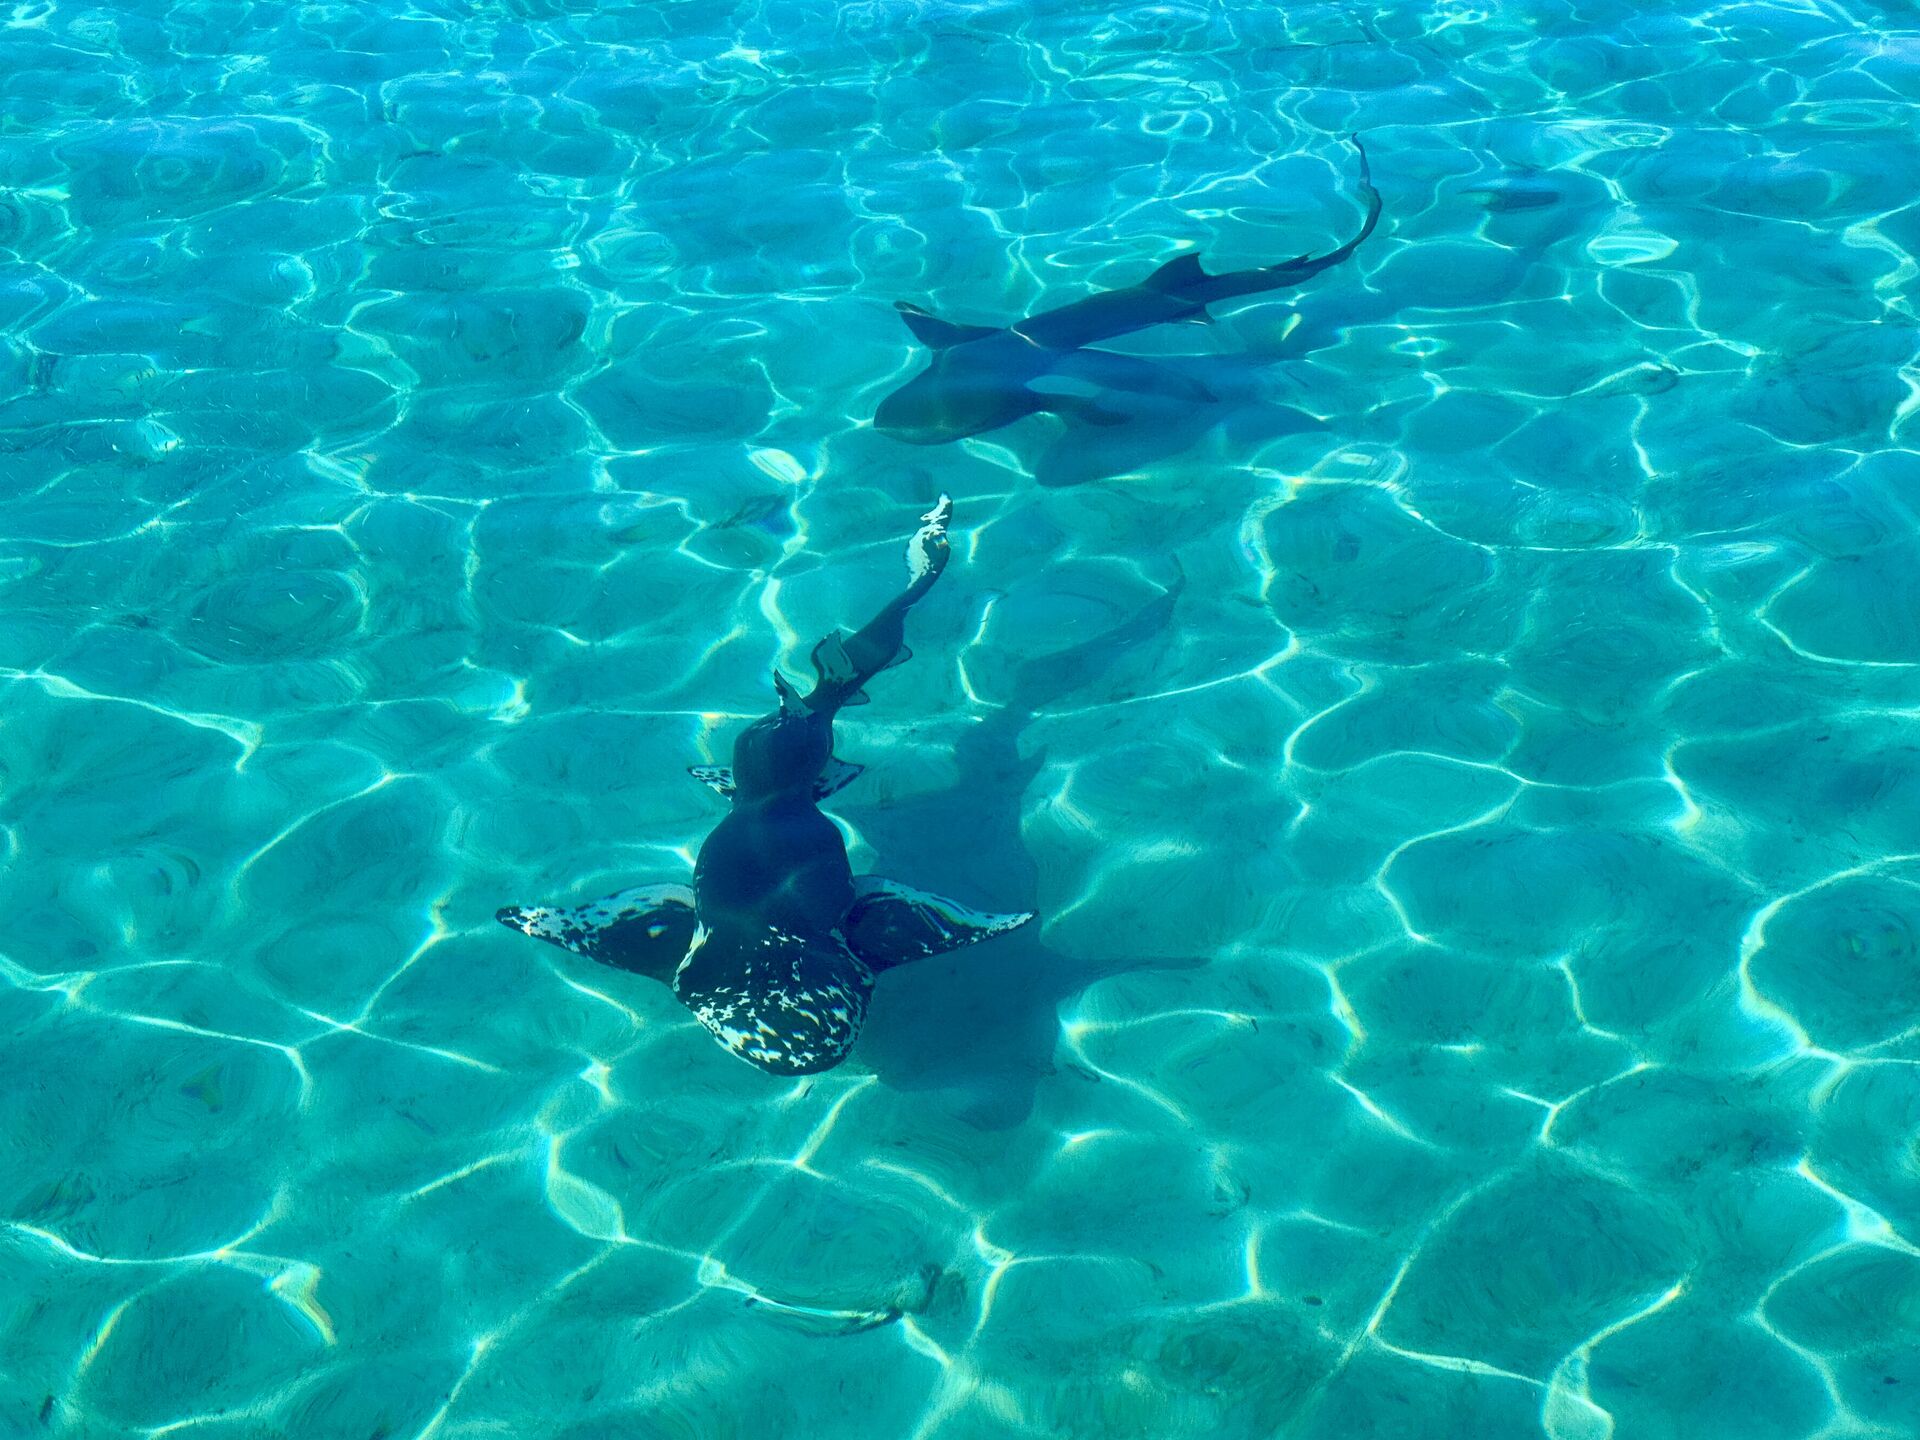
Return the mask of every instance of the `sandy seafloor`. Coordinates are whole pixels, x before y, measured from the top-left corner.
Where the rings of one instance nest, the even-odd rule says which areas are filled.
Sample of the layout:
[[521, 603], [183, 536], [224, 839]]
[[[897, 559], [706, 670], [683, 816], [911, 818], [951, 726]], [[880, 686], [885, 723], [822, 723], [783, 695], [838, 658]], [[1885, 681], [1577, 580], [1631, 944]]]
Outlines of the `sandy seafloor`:
[[[1911, 3], [1366, 5], [993, 3], [22, 4], [0, 15], [0, 1434], [127, 1440], [1302, 1437], [1317, 1440], [1891, 1440], [1920, 1434], [1920, 17]], [[859, 867], [1044, 921], [1015, 938], [887, 975], [853, 1062], [809, 1083], [770, 1079], [726, 1055], [665, 992], [497, 927], [494, 908], [683, 877], [721, 802], [685, 776], [769, 704], [768, 673], [899, 584], [901, 540], [938, 490], [956, 497], [957, 562], [911, 623], [916, 655], [840, 726], [866, 776], [835, 800]], [[1071, 430], [1045, 416], [966, 445], [913, 449], [872, 430], [873, 406], [920, 363], [891, 302], [989, 324], [1135, 279], [1185, 246], [1225, 269], [1331, 247], [1358, 223], [1352, 131], [1368, 145], [1387, 220], [1352, 262], [1301, 290], [1132, 343], [1221, 397], [1132, 396], [1126, 425]]]

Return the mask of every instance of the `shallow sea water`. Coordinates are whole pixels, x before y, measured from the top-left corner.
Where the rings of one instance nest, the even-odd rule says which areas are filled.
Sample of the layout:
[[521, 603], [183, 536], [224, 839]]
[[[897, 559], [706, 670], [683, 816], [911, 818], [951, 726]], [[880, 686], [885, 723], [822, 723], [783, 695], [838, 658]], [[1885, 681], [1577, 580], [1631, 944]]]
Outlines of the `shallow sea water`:
[[[0, 1436], [453, 1440], [487, 1437], [1406, 1437], [1410, 1440], [1897, 1440], [1920, 1430], [1920, 13], [1907, 3], [1386, 5], [987, 3], [23, 4], [0, 17]], [[835, 800], [860, 868], [1044, 920], [1012, 938], [887, 975], [852, 1063], [801, 1084], [761, 1075], [720, 1051], [665, 991], [503, 930], [493, 910], [683, 876], [720, 803], [685, 775], [769, 706], [768, 674], [898, 585], [901, 541], [939, 490], [955, 496], [957, 561], [909, 626], [916, 655], [839, 727], [865, 777]], [[873, 406], [921, 364], [890, 303], [991, 324], [1135, 279], [1185, 245], [1226, 269], [1328, 249], [1358, 224], [1352, 131], [1367, 145], [1387, 218], [1353, 261], [1303, 288], [1125, 344], [1212, 389], [1218, 405], [1133, 396], [1125, 425], [1069, 430], [1046, 416], [959, 446], [910, 448], [872, 430]]]

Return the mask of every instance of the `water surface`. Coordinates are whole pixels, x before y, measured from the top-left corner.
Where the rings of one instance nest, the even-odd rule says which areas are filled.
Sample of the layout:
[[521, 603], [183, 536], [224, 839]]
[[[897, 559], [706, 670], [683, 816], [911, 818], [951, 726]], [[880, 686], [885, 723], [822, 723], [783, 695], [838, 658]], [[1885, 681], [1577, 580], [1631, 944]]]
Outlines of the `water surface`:
[[[0, 15], [0, 1298], [0, 1436], [326, 1440], [737, 1436], [1664, 1440], [1901, 1440], [1920, 1411], [1920, 316], [1920, 18], [1909, 4], [993, 4], [71, 4], [29, 0]], [[683, 877], [719, 802], [685, 775], [769, 704], [768, 674], [898, 585], [901, 541], [939, 490], [956, 496], [957, 563], [911, 624], [917, 655], [841, 725], [855, 863], [992, 909], [1038, 908], [1043, 927], [886, 977], [854, 1063], [798, 1085], [726, 1056], [659, 987], [572, 961], [492, 923], [495, 908]], [[1352, 262], [1302, 290], [1130, 343], [1221, 396], [1216, 406], [1137, 396], [1127, 425], [1071, 432], [1049, 417], [940, 450], [902, 447], [869, 427], [875, 404], [922, 363], [891, 302], [990, 324], [1137, 279], [1184, 246], [1229, 269], [1331, 248], [1358, 222], [1350, 132], [1365, 136], [1387, 220]]]

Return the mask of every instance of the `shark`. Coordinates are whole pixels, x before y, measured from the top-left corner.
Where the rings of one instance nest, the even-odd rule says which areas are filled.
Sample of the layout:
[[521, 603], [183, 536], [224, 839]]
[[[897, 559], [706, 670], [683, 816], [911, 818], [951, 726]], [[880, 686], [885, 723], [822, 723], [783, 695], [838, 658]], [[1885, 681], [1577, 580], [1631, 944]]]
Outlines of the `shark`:
[[747, 726], [734, 743], [731, 766], [695, 766], [690, 772], [729, 800], [729, 811], [699, 847], [691, 883], [646, 883], [582, 905], [503, 907], [495, 916], [502, 924], [594, 961], [663, 983], [725, 1050], [765, 1072], [789, 1076], [813, 1075], [842, 1063], [862, 1030], [877, 975], [913, 960], [948, 952], [1017, 929], [1035, 918], [1032, 912], [991, 913], [875, 875], [853, 874], [842, 833], [819, 805], [863, 772], [834, 754], [833, 720], [844, 707], [866, 702], [866, 684], [911, 656], [904, 642], [906, 615], [940, 577], [948, 562], [951, 501], [943, 495], [908, 543], [908, 585], [855, 634], [829, 634], [810, 653], [816, 679], [805, 694], [776, 669], [776, 709]]
[[1136, 284], [1092, 295], [1002, 327], [955, 323], [904, 300], [894, 305], [913, 337], [930, 351], [929, 366], [882, 400], [872, 421], [879, 432], [910, 445], [939, 445], [996, 430], [1039, 412], [1100, 426], [1123, 425], [1128, 415], [1102, 402], [1102, 392], [1128, 392], [1190, 403], [1209, 403], [1216, 398], [1202, 382], [1143, 358], [1091, 347], [1164, 324], [1210, 321], [1210, 305], [1296, 286], [1349, 259], [1377, 228], [1383, 203], [1372, 182], [1365, 149], [1352, 138], [1359, 160], [1359, 191], [1366, 205], [1364, 221], [1354, 238], [1321, 256], [1305, 254], [1272, 266], [1210, 275], [1194, 250], [1175, 256]]

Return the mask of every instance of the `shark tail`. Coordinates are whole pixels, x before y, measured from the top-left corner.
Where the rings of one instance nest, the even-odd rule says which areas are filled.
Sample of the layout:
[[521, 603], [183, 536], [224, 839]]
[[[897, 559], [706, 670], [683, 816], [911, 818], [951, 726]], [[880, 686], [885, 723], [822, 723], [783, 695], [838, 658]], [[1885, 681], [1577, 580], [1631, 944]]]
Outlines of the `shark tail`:
[[1267, 268], [1267, 273], [1286, 276], [1290, 281], [1297, 281], [1344, 262], [1374, 233], [1383, 212], [1383, 199], [1372, 181], [1368, 157], [1358, 135], [1348, 137], [1359, 158], [1359, 178], [1357, 188], [1367, 207], [1361, 228], [1353, 238], [1318, 259], [1305, 255]]
[[909, 578], [906, 588], [851, 637], [837, 633], [820, 641], [811, 656], [818, 680], [804, 702], [811, 711], [828, 713], [865, 702], [863, 687], [875, 675], [904, 662], [911, 654], [904, 642], [905, 614], [927, 593], [943, 572], [951, 553], [947, 530], [952, 510], [951, 499], [943, 494], [922, 520], [922, 526], [909, 540], [907, 551]]
[[1367, 155], [1357, 136], [1349, 137], [1360, 159], [1357, 189], [1367, 204], [1363, 222], [1356, 236], [1324, 255], [1303, 254], [1277, 264], [1213, 276], [1204, 269], [1197, 252], [1186, 252], [1165, 263], [1143, 282], [1144, 286], [1171, 295], [1189, 298], [1195, 303], [1192, 313], [1167, 317], [1178, 320], [1207, 320], [1206, 305], [1242, 296], [1263, 293], [1298, 284], [1349, 259], [1376, 229], [1383, 212], [1383, 199], [1373, 185]]

